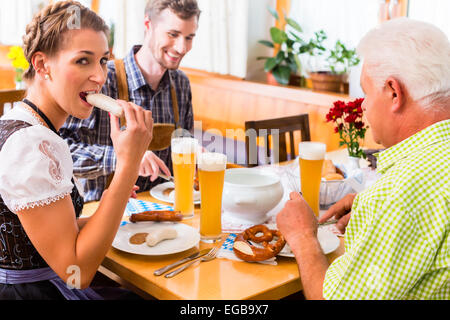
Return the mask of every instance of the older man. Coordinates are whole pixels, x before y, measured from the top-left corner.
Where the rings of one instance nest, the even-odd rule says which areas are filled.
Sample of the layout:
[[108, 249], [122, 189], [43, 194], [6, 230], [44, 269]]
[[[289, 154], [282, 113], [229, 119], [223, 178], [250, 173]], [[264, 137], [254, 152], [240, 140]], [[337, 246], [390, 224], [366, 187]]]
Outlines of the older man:
[[310, 299], [450, 299], [450, 173], [449, 169], [450, 147], [450, 44], [446, 35], [432, 25], [404, 18], [399, 18], [385, 23], [368, 33], [358, 46], [358, 53], [363, 59], [361, 85], [365, 94], [363, 108], [375, 140], [388, 149], [378, 154], [378, 172], [383, 175], [374, 185], [358, 195], [349, 195], [330, 209], [319, 221], [324, 221], [333, 216], [340, 219], [341, 228], [346, 229], [345, 240], [345, 253], [329, 265], [317, 239], [317, 221], [308, 205], [299, 194], [292, 193], [284, 208], [277, 216], [277, 224], [295, 254], [298, 264], [305, 296]]

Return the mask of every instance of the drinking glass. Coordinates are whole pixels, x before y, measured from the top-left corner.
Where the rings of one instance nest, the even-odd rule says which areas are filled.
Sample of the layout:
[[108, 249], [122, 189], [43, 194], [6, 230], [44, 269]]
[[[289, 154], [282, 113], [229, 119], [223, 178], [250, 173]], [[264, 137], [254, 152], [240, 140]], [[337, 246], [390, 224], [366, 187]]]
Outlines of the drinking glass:
[[198, 169], [200, 189], [201, 200], [200, 231], [201, 241], [210, 243], [215, 242], [221, 239], [222, 231], [221, 224], [222, 202], [222, 197], [227, 159], [225, 154], [205, 152], [198, 155]]
[[315, 142], [299, 142], [299, 157], [300, 177], [301, 191], [304, 199], [309, 205], [317, 217], [319, 216], [319, 199], [322, 168], [327, 146], [323, 143]]
[[172, 159], [175, 188], [175, 211], [180, 211], [185, 218], [193, 217], [194, 213], [194, 178], [196, 166], [196, 156], [198, 144], [198, 140], [190, 137], [176, 137], [171, 139]]

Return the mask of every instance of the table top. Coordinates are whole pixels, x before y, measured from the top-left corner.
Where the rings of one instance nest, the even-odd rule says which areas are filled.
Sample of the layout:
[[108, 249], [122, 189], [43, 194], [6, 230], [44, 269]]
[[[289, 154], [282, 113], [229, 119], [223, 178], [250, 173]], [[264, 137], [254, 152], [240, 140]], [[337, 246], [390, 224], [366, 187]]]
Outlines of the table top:
[[[102, 263], [100, 270], [110, 276], [112, 274], [118, 277], [126, 283], [137, 289], [137, 293], [145, 293], [156, 299], [169, 300], [235, 300], [258, 299], [277, 300], [302, 290], [296, 259], [287, 257], [277, 257], [277, 265], [266, 265], [258, 263], [250, 263], [219, 258], [208, 262], [195, 264], [175, 277], [169, 279], [162, 276], [154, 276], [153, 271], [202, 249], [215, 246], [201, 242], [196, 246], [184, 252], [161, 256], [144, 256], [123, 252], [114, 248], [110, 249]], [[200, 216], [199, 218], [200, 208], [196, 205], [194, 217], [181, 222], [199, 229]], [[330, 262], [344, 253], [343, 238], [339, 238], [341, 242], [338, 249], [327, 255]], [[82, 216], [88, 216], [94, 213], [99, 202], [86, 203]], [[165, 204], [151, 196], [148, 191], [138, 194], [138, 199]], [[123, 218], [128, 221], [128, 216]]]

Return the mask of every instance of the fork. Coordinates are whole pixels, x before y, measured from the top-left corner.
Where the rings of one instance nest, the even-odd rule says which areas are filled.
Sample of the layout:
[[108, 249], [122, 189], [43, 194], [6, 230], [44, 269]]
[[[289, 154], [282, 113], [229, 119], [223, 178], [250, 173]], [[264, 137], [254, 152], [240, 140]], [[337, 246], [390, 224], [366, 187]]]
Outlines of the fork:
[[[217, 247], [212, 248], [207, 254], [200, 258], [200, 262], [206, 262], [212, 260], [216, 257], [219, 250], [220, 246], [215, 246]], [[196, 259], [179, 268], [165, 275], [166, 278], [170, 278], [178, 274], [183, 271], [196, 262], [197, 262], [198, 259]]]

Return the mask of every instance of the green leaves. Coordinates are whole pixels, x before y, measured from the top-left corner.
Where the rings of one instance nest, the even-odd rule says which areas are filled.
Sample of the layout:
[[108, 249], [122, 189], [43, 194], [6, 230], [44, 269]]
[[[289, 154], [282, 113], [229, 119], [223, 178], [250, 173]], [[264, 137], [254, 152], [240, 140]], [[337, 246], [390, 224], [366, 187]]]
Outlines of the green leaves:
[[[278, 52], [275, 57], [258, 57], [257, 60], [265, 60], [264, 69], [267, 72], [272, 72], [279, 83], [288, 85], [290, 76], [288, 70], [292, 74], [298, 73], [302, 71], [301, 61], [299, 56], [306, 53], [312, 56], [321, 56], [329, 52], [329, 56], [325, 58], [328, 62], [330, 70], [334, 73], [347, 73], [349, 68], [358, 64], [361, 60], [357, 57], [355, 49], [347, 49], [343, 43], [338, 40], [334, 48], [330, 51], [323, 43], [328, 37], [324, 30], [320, 30], [314, 33], [313, 37], [307, 41], [302, 39], [303, 30], [299, 23], [293, 19], [287, 17], [284, 11], [283, 16], [286, 23], [284, 29], [273, 27], [270, 28], [270, 36], [272, 41], [266, 40], [260, 40], [258, 43], [272, 49], [277, 48]], [[276, 20], [280, 22], [280, 16], [277, 10], [268, 6], [267, 8], [270, 13]]]
[[274, 18], [278, 21], [279, 21], [279, 16], [277, 11], [269, 6], [267, 6], [268, 11], [269, 11]]
[[262, 44], [270, 48], [274, 48], [274, 44], [272, 42], [265, 40], [261, 40], [257, 42], [261, 44]]
[[265, 64], [264, 69], [265, 72], [269, 72], [273, 70], [272, 69], [277, 65], [276, 59], [274, 58], [268, 58]]
[[288, 39], [286, 32], [275, 27], [272, 27], [270, 30], [271, 37], [274, 43], [281, 44], [287, 41]]
[[[286, 85], [289, 84], [291, 74], [301, 70], [301, 63], [298, 57], [299, 52], [296, 45], [299, 43], [303, 44], [304, 42], [298, 34], [302, 32], [301, 26], [294, 20], [287, 17], [284, 12], [284, 17], [286, 22], [286, 26], [290, 26], [290, 30], [287, 32], [284, 30], [274, 27], [270, 28], [271, 41], [263, 40], [258, 41], [258, 43], [270, 48], [275, 48], [276, 46], [279, 50], [275, 57], [258, 57], [257, 60], [266, 60], [264, 67], [264, 72], [272, 72], [273, 75], [278, 83]], [[268, 10], [273, 17], [278, 21], [280, 21], [280, 17], [275, 9], [268, 7]]]
[[273, 69], [272, 72], [277, 82], [281, 84], [285, 85], [289, 84], [290, 74], [291, 76], [291, 71], [290, 67], [286, 66], [278, 66], [278, 67]]
[[[339, 40], [337, 40], [334, 49], [330, 50], [330, 54], [327, 59], [330, 65], [330, 69], [331, 69], [333, 73], [347, 73], [349, 68], [359, 64], [360, 60], [357, 56], [355, 49], [347, 49], [345, 45]], [[337, 66], [342, 66], [343, 70], [339, 72], [335, 71]]]
[[297, 31], [301, 33], [303, 32], [303, 31], [300, 25], [294, 20], [290, 18], [285, 18], [287, 24], [293, 28]]

